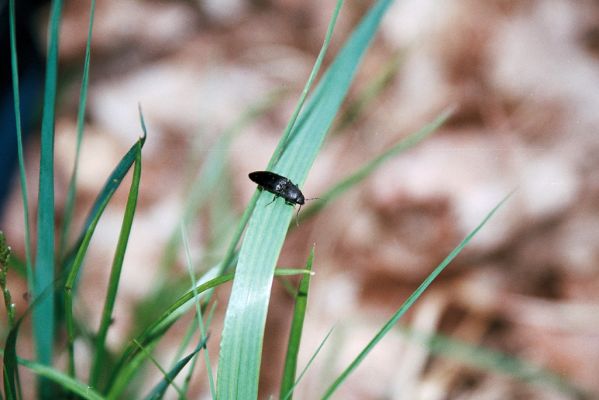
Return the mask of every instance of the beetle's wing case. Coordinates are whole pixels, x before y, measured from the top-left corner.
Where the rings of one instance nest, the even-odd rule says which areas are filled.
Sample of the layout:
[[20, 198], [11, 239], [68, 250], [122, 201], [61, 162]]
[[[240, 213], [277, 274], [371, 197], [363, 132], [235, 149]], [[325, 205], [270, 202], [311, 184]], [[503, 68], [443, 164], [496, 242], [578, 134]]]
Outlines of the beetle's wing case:
[[252, 181], [268, 190], [272, 190], [276, 187], [277, 183], [281, 182], [282, 179], [287, 180], [286, 178], [275, 173], [268, 171], [256, 171], [249, 174], [249, 177]]

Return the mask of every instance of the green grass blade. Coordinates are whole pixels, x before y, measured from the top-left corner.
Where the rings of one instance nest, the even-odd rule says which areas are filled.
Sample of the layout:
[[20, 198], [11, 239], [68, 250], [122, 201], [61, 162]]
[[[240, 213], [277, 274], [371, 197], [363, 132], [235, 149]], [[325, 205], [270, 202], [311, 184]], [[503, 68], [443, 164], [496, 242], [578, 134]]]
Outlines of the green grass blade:
[[435, 334], [420, 332], [410, 328], [401, 326], [401, 331], [408, 338], [422, 344], [432, 353], [448, 357], [474, 367], [492, 372], [498, 372], [508, 375], [525, 382], [539, 385], [543, 387], [551, 387], [574, 399], [583, 399], [592, 398], [591, 394], [569, 382], [561, 376], [523, 360], [498, 351], [471, 344], [439, 334]]
[[[295, 301], [295, 307], [288, 342], [283, 374], [280, 391], [280, 398], [291, 398], [293, 388], [295, 385], [296, 377], [297, 363], [307, 304], [307, 299], [311, 275], [306, 275], [301, 278]], [[314, 255], [314, 247], [313, 247], [306, 263], [306, 269], [311, 272]]]
[[75, 377], [75, 356], [74, 352], [75, 330], [75, 321], [73, 313], [73, 290], [79, 275], [79, 272], [82, 267], [91, 240], [96, 227], [114, 192], [105, 198], [102, 205], [91, 224], [86, 232], [82, 242], [76, 255], [72, 267], [69, 271], [64, 287], [65, 319], [67, 334], [67, 349], [69, 361], [68, 370], [70, 376]]
[[20, 398], [17, 391], [20, 387], [18, 366], [16, 350], [16, 344], [20, 327], [24, 317], [21, 317], [13, 326], [8, 335], [4, 346], [3, 367], [4, 397], [8, 400]]
[[[283, 151], [301, 110], [314, 80], [318, 73], [331, 38], [335, 22], [340, 10], [343, 0], [338, 0], [336, 7], [333, 13], [323, 45], [296, 107], [292, 116], [284, 132], [282, 138], [279, 142], [270, 161], [267, 169], [270, 169], [279, 158]], [[222, 262], [220, 264], [220, 269], [217, 274], [223, 274], [236, 256], [236, 251], [238, 243], [258, 200], [259, 193], [255, 191], [238, 224]]]
[[[268, 95], [265, 99], [246, 111], [228, 128], [220, 135], [218, 140], [212, 148], [202, 166], [198, 177], [193, 183], [188, 197], [183, 208], [181, 219], [186, 225], [192, 222], [197, 214], [211, 196], [213, 192], [223, 180], [228, 160], [228, 150], [235, 137], [246, 127], [273, 107], [281, 100], [282, 92], [278, 91]], [[161, 262], [162, 268], [168, 268], [175, 259], [180, 242], [180, 232], [176, 227], [170, 235]]]
[[[33, 295], [37, 298], [46, 287], [51, 287], [54, 280], [55, 270], [54, 256], [55, 252], [54, 245], [55, 212], [54, 207], [54, 136], [55, 108], [57, 85], [59, 32], [62, 4], [62, 0], [52, 0], [49, 29], [49, 40], [47, 60], [41, 133], [40, 167], [38, 201], [38, 219], [36, 265], [34, 275]], [[55, 310], [53, 296], [47, 296], [33, 311], [33, 328], [37, 359], [43, 365], [52, 365], [55, 330]], [[50, 392], [43, 378], [40, 382], [40, 394], [42, 398], [47, 398], [46, 393]]]
[[74, 209], [75, 197], [81, 146], [84, 129], [84, 122], [87, 99], [87, 95], [89, 80], [89, 71], [91, 55], [91, 44], [96, 0], [92, 0], [90, 7], [90, 14], [88, 26], [88, 33], [86, 45], [81, 88], [80, 93], [77, 121], [77, 134], [75, 158], [71, 178], [69, 183], [67, 197], [64, 212], [63, 222], [58, 253], [58, 259], [62, 261], [68, 239]]
[[322, 398], [329, 399], [336, 390], [380, 341], [393, 327], [438, 276], [447, 266], [463, 249], [497, 211], [510, 197], [511, 193], [500, 201], [485, 217], [474, 230], [470, 232], [456, 248], [445, 258], [410, 296], [384, 325], [374, 337], [344, 371], [340, 375], [327, 390]]
[[[129, 150], [120, 161], [110, 175], [96, 198], [93, 205], [88, 214], [77, 240], [67, 254], [64, 264], [69, 268], [83, 241], [87, 232], [103, 206], [107, 198], [110, 198], [119, 186], [133, 164], [136, 158], [138, 144], [136, 142]], [[143, 149], [146, 138], [145, 134], [139, 139], [139, 143]]]
[[[54, 293], [54, 286], [51, 285], [43, 290], [33, 301], [16, 322], [7, 336], [3, 350], [4, 351], [3, 358], [4, 367], [3, 372], [4, 389], [6, 399], [19, 399], [23, 397], [20, 393], [21, 389], [18, 366], [18, 360], [16, 348], [21, 325], [25, 318], [49, 297]], [[40, 393], [39, 397], [47, 396], [52, 397], [54, 387], [46, 387], [44, 394]]]
[[103, 213], [135, 159], [137, 155], [138, 147], [143, 147], [145, 140], [145, 133], [144, 136], [137, 141], [123, 157], [111, 174], [96, 200], [84, 225], [84, 229], [81, 233], [81, 237], [77, 241], [77, 247], [70, 251], [77, 252], [68, 257], [72, 261], [65, 270], [67, 275], [64, 287], [64, 310], [67, 333], [67, 351], [69, 355], [69, 374], [74, 377], [75, 369], [74, 344], [75, 336], [75, 332], [73, 312], [73, 291], [75, 286], [87, 252], [88, 248], [96, 227]]
[[[272, 205], [265, 207], [272, 199], [272, 195], [262, 192], [252, 215], [240, 252], [236, 275], [225, 318], [217, 377], [217, 398], [222, 399], [252, 399], [257, 397], [263, 335], [274, 270], [292, 214], [292, 208], [284, 204], [281, 198]], [[289, 137], [284, 144], [285, 148], [274, 170], [299, 184], [303, 183], [353, 79], [358, 66], [376, 31], [383, 15], [392, 1], [381, 1], [376, 3], [351, 36], [321, 80], [304, 110], [294, 125]]]
[[404, 58], [403, 53], [398, 51], [390, 60], [383, 65], [381, 72], [376, 75], [370, 80], [365, 88], [357, 95], [355, 100], [349, 104], [339, 119], [334, 129], [335, 133], [342, 131], [357, 120], [373, 101], [377, 99], [385, 89], [390, 87], [390, 83], [398, 72]]
[[145, 398], [147, 400], [157, 400], [162, 398], [168, 387], [173, 381], [180, 372], [187, 364], [201, 349], [206, 347], [208, 337], [204, 337], [197, 346], [191, 353], [180, 360], [156, 386], [152, 390]]
[[32, 371], [38, 375], [59, 385], [66, 391], [75, 394], [84, 399], [89, 400], [103, 400], [103, 397], [89, 386], [55, 369], [36, 362], [24, 359], [18, 359], [19, 363]]
[[[207, 340], [208, 335], [203, 320], [202, 309], [197, 291], [197, 285], [191, 259], [191, 253], [188, 239], [184, 225], [181, 225], [181, 233], [185, 251], [187, 268], [191, 281], [194, 294], [196, 313], [197, 324], [199, 328], [201, 337], [204, 341]], [[213, 399], [216, 393], [215, 389], [213, 373], [207, 348], [204, 353], [205, 355], [205, 362], [207, 370], [210, 392]], [[196, 364], [193, 362], [192, 367]]]
[[302, 213], [300, 217], [300, 221], [310, 217], [318, 212], [344, 193], [365, 179], [387, 161], [391, 159], [395, 156], [413, 147], [428, 137], [447, 121], [453, 113], [454, 107], [450, 107], [445, 110], [431, 122], [416, 132], [406, 137], [390, 148], [363, 166], [335, 185], [323, 194], [319, 195], [319, 201], [314, 202], [307, 207]]
[[280, 397], [285, 400], [290, 399], [294, 389], [299, 383], [307, 371], [314, 361], [316, 357], [320, 352], [333, 332], [334, 328], [333, 326], [328, 332], [310, 358], [304, 368], [300, 373], [295, 381], [285, 396], [286, 397]]
[[13, 93], [16, 129], [19, 170], [20, 186], [23, 205], [24, 215], [25, 247], [25, 262], [27, 282], [31, 291], [33, 287], [33, 273], [31, 251], [31, 244], [30, 221], [28, 205], [28, 193], [26, 183], [27, 182], [23, 151], [22, 128], [20, 108], [18, 61], [16, 41], [15, 4], [15, 0], [9, 0], [10, 47], [11, 51], [11, 69], [13, 88]]
[[[100, 325], [96, 340], [95, 350], [90, 377], [90, 384], [95, 388], [103, 368], [105, 354], [105, 341], [112, 319], [112, 314], [117, 294], [124, 259], [136, 209], [141, 175], [141, 140], [137, 145], [136, 157], [134, 166], [133, 177], [122, 225], [112, 266]], [[140, 118], [144, 135], [147, 136], [146, 132], [145, 123], [140, 108]]]
[[317, 76], [329, 46], [339, 13], [343, 4], [343, 0], [338, 0], [337, 2], [329, 23], [323, 44], [302, 92], [292, 115], [283, 133], [282, 137], [274, 151], [267, 168], [269, 170], [277, 164], [284, 150], [293, 131], [295, 125], [306, 100], [309, 92]]
[[[121, 396], [126, 384], [130, 382], [138, 367], [145, 357], [139, 350], [139, 345], [149, 348], [164, 335], [164, 334], [175, 322], [195, 305], [195, 297], [200, 296], [205, 292], [232, 280], [235, 274], [225, 274], [227, 275], [218, 276], [206, 282], [198, 282], [198, 286], [189, 290], [181, 296], [172, 304], [151, 324], [140, 334], [130, 342], [113, 369], [113, 375], [109, 381], [108, 387], [110, 388], [107, 398], [117, 399]], [[309, 274], [310, 271], [299, 269], [279, 269], [275, 272], [277, 276], [287, 276], [301, 274]]]

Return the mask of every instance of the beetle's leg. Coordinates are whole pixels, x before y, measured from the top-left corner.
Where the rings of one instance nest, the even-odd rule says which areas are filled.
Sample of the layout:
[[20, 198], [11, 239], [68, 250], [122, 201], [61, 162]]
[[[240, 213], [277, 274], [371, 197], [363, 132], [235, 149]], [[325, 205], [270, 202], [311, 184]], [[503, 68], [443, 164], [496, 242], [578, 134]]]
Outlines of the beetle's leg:
[[265, 206], [267, 206], [271, 204], [276, 200], [277, 196], [276, 194], [273, 198], [274, 199]]

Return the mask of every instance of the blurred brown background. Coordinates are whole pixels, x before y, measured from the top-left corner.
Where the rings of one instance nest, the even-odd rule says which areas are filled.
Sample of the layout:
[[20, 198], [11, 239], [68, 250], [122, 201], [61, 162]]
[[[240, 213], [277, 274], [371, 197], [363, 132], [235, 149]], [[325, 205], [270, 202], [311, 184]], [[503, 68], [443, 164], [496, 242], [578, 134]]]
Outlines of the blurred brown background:
[[[393, 70], [380, 94], [349, 124], [338, 122], [302, 189], [308, 197], [314, 197], [404, 136], [432, 120], [445, 106], [457, 105], [457, 112], [437, 134], [391, 161], [341, 199], [291, 233], [281, 259], [281, 266], [301, 266], [314, 242], [316, 254], [301, 365], [305, 363], [332, 326], [336, 329], [300, 385], [297, 398], [317, 398], [343, 365], [347, 365], [399, 305], [504, 195], [517, 188], [516, 193], [422, 298], [404, 320], [420, 332], [436, 332], [522, 358], [566, 377], [570, 382], [597, 394], [599, 370], [599, 160], [599, 5], [598, 1], [544, 0], [402, 0], [394, 4], [360, 70], [348, 103], [359, 98], [370, 82]], [[137, 306], [165, 277], [186, 276], [183, 254], [166, 271], [158, 267], [168, 236], [177, 228], [183, 204], [203, 160], [211, 153], [218, 136], [246, 111], [279, 89], [287, 90], [274, 107], [243, 129], [226, 151], [230, 176], [222, 186], [229, 189], [234, 213], [240, 214], [255, 188], [246, 173], [264, 168], [288, 119], [322, 42], [335, 1], [264, 0], [182, 1], [98, 0], [94, 29], [87, 119], [81, 164], [75, 230], [109, 173], [140, 133], [137, 104], [142, 104], [149, 131], [144, 157], [140, 202], [128, 251], [110, 343], [117, 348], [130, 337]], [[531, 385], [503, 374], [484, 371], [445, 357], [433, 356], [425, 347], [394, 329], [337, 394], [339, 399], [573, 399], [549, 385]], [[63, 207], [74, 156], [77, 105], [90, 2], [69, 0], [65, 6], [61, 42], [61, 83], [56, 132], [56, 190], [58, 211]], [[99, 224], [82, 281], [80, 317], [96, 326], [127, 193], [122, 190]], [[292, 301], [282, 285], [275, 281], [264, 352], [263, 397], [277, 392]], [[219, 259], [212, 252], [216, 212], [202, 211], [189, 225], [192, 255], [196, 262]], [[347, 0], [341, 12], [327, 64], [372, 2], [363, 0]], [[16, 186], [2, 225], [17, 252], [21, 252], [22, 211]], [[27, 149], [32, 211], [35, 206], [38, 143], [34, 137]], [[211, 341], [211, 355], [216, 361], [220, 326], [229, 289], [221, 290]], [[235, 221], [226, 219], [218, 248], [223, 249]], [[196, 393], [206, 393], [205, 378], [197, 378]]]

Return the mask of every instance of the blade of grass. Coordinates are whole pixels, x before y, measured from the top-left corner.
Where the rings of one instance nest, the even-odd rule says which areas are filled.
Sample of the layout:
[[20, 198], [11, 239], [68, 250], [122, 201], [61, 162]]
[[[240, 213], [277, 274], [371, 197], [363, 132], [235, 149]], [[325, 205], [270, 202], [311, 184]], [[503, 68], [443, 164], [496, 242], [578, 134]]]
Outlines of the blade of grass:
[[145, 136], [137, 141], [125, 155], [110, 176], [103, 189], [100, 193], [96, 201], [88, 218], [82, 238], [79, 241], [79, 246], [75, 255], [69, 258], [74, 258], [72, 264], [63, 272], [68, 272], [64, 287], [65, 319], [67, 330], [67, 351], [69, 355], [69, 374], [74, 377], [75, 375], [75, 356], [74, 351], [75, 329], [73, 313], [73, 290], [79, 276], [79, 272], [83, 265], [89, 244], [95, 231], [97, 225], [103, 213], [123, 179], [131, 164], [129, 162], [130, 155], [137, 157], [138, 148], [141, 148], [145, 142]]
[[84, 122], [87, 99], [87, 93], [89, 81], [89, 72], [91, 53], [91, 44], [96, 0], [91, 0], [88, 28], [88, 33], [86, 45], [81, 88], [80, 93], [77, 121], [77, 135], [75, 156], [75, 160], [69, 184], [64, 214], [58, 254], [58, 259], [62, 260], [65, 252], [71, 225], [74, 208], [75, 198], [75, 193], [77, 182], [81, 146], [84, 130]]
[[[273, 206], [265, 207], [271, 199], [270, 194], [262, 193], [252, 214], [240, 252], [236, 275], [225, 318], [217, 377], [217, 397], [222, 400], [239, 398], [250, 399], [257, 397], [264, 327], [275, 266], [291, 219], [292, 209], [279, 200]], [[379, 1], [371, 9], [353, 33], [319, 83], [305, 109], [294, 124], [288, 139], [282, 138], [284, 151], [276, 164], [275, 171], [302, 185], [352, 81], [358, 66], [376, 31], [383, 15], [392, 1]], [[269, 167], [278, 159], [276, 150]]]
[[393, 327], [399, 320], [412, 306], [415, 302], [430, 285], [449, 264], [463, 249], [497, 211], [509, 198], [513, 192], [499, 202], [485, 217], [474, 230], [471, 231], [462, 241], [431, 273], [423, 282], [408, 298], [386, 323], [382, 327], [373, 338], [350, 364], [330, 386], [324, 394], [323, 399], [328, 399], [380, 341]]
[[[221, 184], [228, 160], [228, 150], [234, 138], [246, 127], [269, 110], [281, 100], [282, 93], [278, 91], [269, 95], [263, 100], [243, 113], [234, 123], [221, 134], [209, 153], [200, 170], [198, 177], [192, 185], [189, 195], [183, 207], [181, 219], [186, 224], [192, 222], [199, 211], [210, 197], [216, 187]], [[174, 229], [167, 242], [161, 264], [163, 268], [168, 268], [174, 261], [180, 242], [180, 234], [179, 229]]]
[[[297, 363], [307, 304], [307, 299], [311, 275], [306, 275], [301, 278], [295, 301], [294, 313], [290, 330], [286, 355], [280, 391], [280, 398], [291, 398], [296, 378]], [[314, 255], [314, 247], [312, 247], [310, 254], [306, 263], [306, 270], [311, 271]]]
[[593, 397], [584, 390], [572, 384], [561, 376], [545, 369], [513, 356], [494, 350], [471, 344], [439, 334], [424, 333], [405, 326], [400, 326], [400, 331], [408, 338], [422, 344], [432, 353], [448, 357], [469, 365], [492, 372], [499, 372], [516, 378], [522, 381], [540, 385], [544, 387], [550, 386], [566, 395], [576, 399], [585, 399]]
[[[138, 142], [132, 180], [129, 194], [122, 225], [112, 266], [100, 325], [97, 336], [95, 349], [90, 377], [90, 385], [96, 388], [101, 371], [104, 367], [105, 349], [105, 343], [108, 330], [112, 322], [112, 315], [117, 294], [123, 264], [136, 210], [141, 174], [141, 142]], [[140, 107], [139, 111], [140, 119], [144, 137], [148, 136], [142, 112]]]
[[[191, 260], [191, 255], [189, 245], [189, 241], [186, 232], [185, 226], [182, 223], [181, 228], [181, 234], [186, 257], [186, 264], [191, 281], [194, 294], [197, 324], [199, 328], [202, 341], [206, 341], [208, 336], [204, 324], [202, 314], [202, 309], [197, 291], [197, 284]], [[208, 378], [210, 391], [212, 398], [215, 398], [216, 391], [215, 390], [214, 380], [208, 350], [206, 349], [204, 353], [205, 357], [205, 362], [207, 369]]]
[[[184, 393], [187, 393], [189, 389], [189, 385], [191, 381], [197, 358], [194, 358], [186, 376], [184, 380], [183, 389]], [[207, 328], [210, 326], [218, 301], [213, 301], [211, 308], [208, 313], [205, 324]], [[207, 370], [212, 374], [212, 371], [208, 369], [211, 368], [209, 357], [206, 357], [205, 362]], [[211, 398], [214, 398], [215, 393], [211, 393]], [[208, 332], [207, 336], [210, 334]], [[207, 351], [207, 346], [206, 349]]]
[[[113, 194], [120, 185], [122, 181], [135, 161], [136, 157], [138, 144], [136, 143], [128, 151], [119, 162], [108, 178], [93, 204], [88, 214], [77, 240], [68, 252], [64, 262], [66, 270], [70, 269], [73, 261], [84, 239], [87, 232], [103, 206], [104, 202]], [[139, 143], [143, 149], [145, 143], [146, 137], [145, 135], [139, 139]]]
[[[54, 285], [50, 285], [43, 290], [31, 303], [10, 330], [7, 336], [3, 350], [4, 352], [3, 357], [4, 367], [3, 371], [4, 391], [6, 400], [19, 399], [24, 398], [21, 394], [21, 388], [19, 376], [17, 351], [16, 347], [21, 325], [25, 318], [49, 297], [51, 297], [55, 290]], [[53, 387], [45, 387], [46, 391], [43, 395], [39, 393], [38, 397], [49, 396], [53, 395]]]
[[[62, 0], [52, 0], [49, 29], [49, 39], [47, 60], [41, 133], [40, 166], [38, 200], [38, 219], [36, 265], [34, 273], [33, 296], [38, 297], [45, 288], [53, 285], [55, 271], [54, 256], [55, 252], [54, 245], [55, 212], [54, 207], [54, 137], [55, 107], [57, 87], [59, 32], [62, 4]], [[55, 310], [53, 296], [47, 296], [33, 311], [33, 328], [37, 359], [42, 365], [51, 365], [53, 357], [53, 348], [55, 333]], [[46, 380], [40, 378], [39, 385], [39, 394], [41, 398], [49, 398], [50, 388]]]
[[24, 215], [25, 249], [25, 260], [26, 274], [29, 290], [33, 290], [33, 273], [31, 252], [30, 225], [30, 221], [28, 204], [28, 193], [26, 183], [27, 181], [24, 161], [22, 131], [21, 112], [19, 89], [18, 56], [16, 44], [15, 0], [9, 0], [10, 47], [11, 51], [11, 68], [16, 129], [20, 184]]
[[431, 122], [416, 132], [404, 138], [384, 152], [336, 184], [330, 189], [319, 197], [319, 201], [311, 203], [302, 213], [300, 217], [300, 222], [312, 216], [320, 211], [334, 200], [372, 174], [378, 168], [395, 156], [413, 147], [428, 137], [447, 121], [454, 111], [455, 107], [450, 107], [445, 110]]
[[[163, 397], [166, 390], [170, 384], [173, 384], [174, 379], [187, 364], [203, 347], [205, 350], [208, 338], [207, 336], [201, 340], [193, 351], [185, 357], [180, 360], [168, 373], [165, 373], [164, 379], [159, 382], [145, 398], [147, 400], [157, 400]], [[178, 391], [181, 396], [185, 394], [182, 392]]]
[[295, 381], [285, 396], [286, 397], [280, 397], [285, 400], [290, 399], [292, 395], [295, 388], [299, 383], [307, 371], [314, 361], [317, 355], [318, 355], [333, 332], [334, 328], [331, 328], [318, 346], [314, 353], [313, 353], [308, 362], [304, 368], [300, 373]]
[[[116, 399], [120, 398], [127, 383], [131, 381], [132, 377], [145, 357], [139, 350], [135, 342], [140, 344], [147, 349], [156, 343], [172, 325], [194, 305], [196, 296], [200, 296], [205, 292], [232, 280], [235, 274], [225, 274], [214, 278], [206, 282], [199, 281], [197, 287], [189, 290], [181, 296], [172, 304], [151, 324], [140, 334], [130, 342], [114, 367], [112, 376], [108, 383], [109, 392], [107, 398], [112, 399]], [[288, 276], [300, 274], [309, 274], [310, 271], [299, 269], [279, 269], [275, 272], [277, 276]]]
[[392, 56], [390, 60], [383, 65], [381, 72], [377, 74], [371, 79], [363, 90], [356, 96], [356, 100], [347, 105], [345, 112], [340, 117], [334, 131], [336, 133], [342, 131], [357, 120], [363, 112], [372, 102], [378, 98], [383, 90], [389, 87], [389, 84], [395, 76], [404, 58], [403, 53], [398, 51]]
[[19, 358], [18, 362], [35, 373], [39, 376], [49, 380], [59, 385], [67, 391], [77, 395], [84, 399], [91, 400], [103, 400], [103, 397], [88, 385], [77, 380], [55, 369], [33, 361]]
[[316, 59], [313, 67], [305, 85], [292, 115], [277, 146], [274, 151], [267, 168], [269, 170], [277, 164], [286, 146], [288, 141], [292, 134], [295, 125], [306, 100], [309, 92], [319, 72], [330, 43], [339, 13], [343, 4], [343, 0], [338, 0], [330, 20], [324, 40], [319, 53]]
[[[336, 19], [340, 11], [343, 0], [338, 0], [330, 22], [329, 27], [319, 54], [291, 118], [272, 156], [267, 169], [271, 169], [282, 153], [288, 139], [291, 135], [294, 126], [316, 76], [317, 75], [329, 45]], [[236, 256], [236, 250], [242, 234], [256, 205], [260, 193], [256, 191], [250, 200], [239, 222], [231, 240], [230, 244], [220, 265], [219, 275], [224, 273]]]

